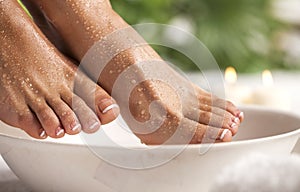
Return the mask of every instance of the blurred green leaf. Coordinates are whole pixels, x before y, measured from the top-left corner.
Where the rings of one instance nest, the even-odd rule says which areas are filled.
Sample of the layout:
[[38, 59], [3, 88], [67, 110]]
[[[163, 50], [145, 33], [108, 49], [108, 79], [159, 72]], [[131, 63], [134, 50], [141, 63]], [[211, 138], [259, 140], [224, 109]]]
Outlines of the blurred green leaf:
[[[182, 16], [186, 16], [195, 27], [195, 34], [210, 50], [216, 59], [220, 67], [224, 69], [228, 66], [234, 66], [240, 72], [253, 72], [260, 71], [266, 68], [274, 69], [275, 68], [285, 69], [289, 66], [284, 61], [285, 53], [281, 50], [277, 48], [276, 34], [280, 31], [284, 30], [289, 26], [276, 20], [271, 13], [271, 0], [176, 0], [111, 0], [113, 7], [125, 20], [131, 24], [135, 24], [143, 22], [155, 22], [168, 24], [173, 17]], [[181, 54], [176, 51], [156, 46], [155, 49], [162, 55], [168, 58], [172, 58], [176, 60], [180, 68], [187, 70], [195, 70], [195, 65]]]

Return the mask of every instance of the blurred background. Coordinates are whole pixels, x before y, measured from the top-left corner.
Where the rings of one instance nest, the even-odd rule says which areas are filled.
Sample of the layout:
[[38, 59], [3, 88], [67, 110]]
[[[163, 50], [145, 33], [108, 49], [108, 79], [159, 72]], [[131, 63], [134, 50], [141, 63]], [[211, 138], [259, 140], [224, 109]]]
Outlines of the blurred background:
[[[260, 72], [265, 69], [278, 70], [296, 70], [300, 68], [300, 0], [194, 0], [111, 0], [112, 6], [129, 24], [147, 23], [151, 22], [176, 25], [193, 34], [205, 44], [215, 57], [221, 69], [232, 66], [240, 73], [249, 73]], [[193, 71], [196, 67], [190, 61], [176, 51], [162, 47], [154, 47], [163, 57], [175, 59], [180, 68], [187, 71]]]
[[[300, 0], [111, 0], [113, 8], [130, 24], [147, 23], [159, 23], [176, 25], [193, 34], [199, 38], [209, 49], [216, 59], [221, 69], [225, 70], [228, 66], [232, 66], [237, 70], [239, 77], [237, 81], [236, 74], [227, 81], [224, 86], [227, 91], [226, 97], [238, 104], [253, 104], [285, 110], [300, 115], [300, 88], [299, 88], [300, 76]], [[162, 47], [154, 47], [165, 58], [174, 58], [181, 69], [189, 71], [190, 77], [194, 82], [201, 84], [202, 81], [200, 73], [191, 73], [196, 70], [195, 65], [178, 52]], [[0, 191], [8, 191], [8, 186], [13, 186], [12, 191], [25, 191], [23, 185], [18, 179], [10, 170], [0, 157]], [[266, 69], [270, 69], [274, 76], [274, 85], [270, 85], [270, 79], [268, 77], [264, 85], [260, 74]], [[176, 39], [180, 37], [174, 37], [176, 41], [184, 44], [186, 42]], [[300, 139], [298, 142], [298, 151], [300, 151]], [[214, 77], [215, 73], [205, 74]], [[271, 76], [266, 71], [266, 77]], [[229, 70], [230, 74], [232, 74], [232, 70]], [[232, 82], [233, 79], [238, 82]]]

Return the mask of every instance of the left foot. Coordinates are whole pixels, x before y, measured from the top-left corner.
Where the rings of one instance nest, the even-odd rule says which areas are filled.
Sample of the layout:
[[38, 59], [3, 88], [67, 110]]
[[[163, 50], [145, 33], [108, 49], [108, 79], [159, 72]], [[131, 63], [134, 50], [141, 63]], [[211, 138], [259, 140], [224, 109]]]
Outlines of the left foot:
[[118, 114], [119, 109], [111, 110], [115, 104], [113, 99], [100, 87], [85, 75], [77, 70], [77, 66], [64, 56], [52, 45], [15, 0], [10, 1], [0, 1], [0, 77], [0, 120], [14, 127], [18, 127], [34, 138], [40, 139], [44, 139], [48, 136], [54, 138], [58, 138], [63, 137], [65, 133], [73, 135], [78, 133], [82, 130], [88, 133], [92, 133], [98, 130], [101, 124], [108, 123], [115, 119]]
[[[137, 47], [131, 47], [117, 54], [105, 67], [100, 77], [93, 76], [94, 68], [84, 68], [93, 78], [98, 78], [98, 83], [109, 92], [112, 92], [113, 86], [119, 75], [129, 67], [135, 68], [137, 72], [132, 77], [138, 81], [143, 82], [136, 86], [130, 94], [129, 105], [130, 112], [126, 108], [128, 105], [128, 100], [124, 99], [124, 90], [116, 90], [116, 94], [115, 98], [121, 107], [121, 113], [126, 121], [136, 134], [144, 142], [148, 144], [160, 144], [166, 142], [177, 130], [181, 130], [180, 134], [180, 138], [192, 135], [189, 143], [200, 143], [207, 137], [221, 141], [231, 141], [233, 135], [237, 133], [240, 123], [243, 119], [243, 113], [235, 106], [230, 102], [224, 100], [212, 95], [209, 93], [189, 82], [168, 67], [149, 45], [145, 45]], [[65, 50], [74, 58], [81, 61], [90, 48], [97, 42], [118, 30], [130, 27], [127, 23], [123, 21], [121, 17], [112, 10], [109, 1], [91, 0], [85, 0], [79, 1], [71, 0], [67, 1], [55, 0], [50, 1], [44, 0], [27, 0], [33, 11], [40, 12], [33, 7], [41, 7], [44, 16], [39, 18], [39, 23], [44, 22], [50, 23], [56, 33], [62, 37]], [[154, 60], [160, 63], [165, 74], [176, 84], [181, 84], [185, 86], [184, 95], [185, 101], [181, 101], [176, 90], [163, 82], [151, 81], [145, 78], [146, 74], [136, 64], [147, 61], [154, 72], [155, 66], [150, 65]], [[158, 129], [150, 133], [145, 134], [137, 132], [141, 127], [128, 116], [129, 113], [133, 115], [135, 120], [139, 122], [144, 122], [151, 119], [161, 119], [160, 111], [156, 111], [156, 114], [150, 114], [149, 108], [152, 101], [157, 101], [159, 108], [163, 109], [166, 113], [166, 118]], [[122, 88], [130, 87], [131, 81], [127, 80]], [[197, 98], [197, 102], [193, 104], [194, 94]], [[181, 143], [179, 138], [172, 143]], [[139, 38], [138, 34], [133, 31], [133, 35]], [[124, 43], [122, 39], [118, 39], [119, 43]], [[60, 6], [60, 10], [56, 9]], [[107, 50], [99, 50], [104, 52]]]

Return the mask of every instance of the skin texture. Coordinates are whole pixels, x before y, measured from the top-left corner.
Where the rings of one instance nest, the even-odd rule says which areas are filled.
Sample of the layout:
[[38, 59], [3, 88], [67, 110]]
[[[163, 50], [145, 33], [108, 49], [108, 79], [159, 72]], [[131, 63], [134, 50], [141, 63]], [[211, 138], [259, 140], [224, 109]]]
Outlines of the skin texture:
[[77, 70], [77, 66], [57, 50], [48, 40], [16, 1], [1, 1], [0, 4], [0, 66], [0, 74], [1, 78], [0, 85], [0, 119], [7, 124], [20, 128], [26, 132], [31, 136], [38, 139], [43, 139], [49, 136], [55, 138], [59, 138], [67, 134], [73, 135], [78, 133], [82, 130], [88, 133], [92, 133], [98, 130], [101, 124], [108, 123], [115, 119], [119, 112], [118, 107], [103, 113], [101, 109], [104, 109], [115, 102], [105, 91], [85, 75]]
[[[88, 65], [83, 66], [88, 75], [114, 97], [120, 106], [122, 115], [127, 123], [137, 136], [146, 144], [155, 144], [194, 143], [231, 141], [233, 135], [237, 133], [240, 123], [243, 119], [243, 114], [231, 103], [212, 95], [183, 78], [169, 67], [149, 45], [137, 46], [133, 45], [125, 50], [120, 51], [107, 62], [100, 75], [94, 72], [100, 67], [95, 61], [102, 61], [93, 59], [87, 61]], [[92, 46], [119, 30], [129, 28], [128, 24], [117, 14], [112, 9], [109, 2], [105, 0], [24, 0], [36, 23], [53, 44], [65, 54], [80, 62]], [[107, 45], [114, 46], [113, 51], [118, 50], [119, 45], [128, 44], [125, 39], [140, 39], [139, 35], [132, 29], [124, 38], [117, 36], [107, 41]], [[95, 58], [107, 52], [106, 48], [100, 44], [95, 51]], [[161, 80], [149, 80], [149, 76], [158, 74]], [[123, 81], [117, 81], [122, 75], [126, 76]], [[183, 92], [178, 91], [177, 85], [183, 88]], [[168, 84], [168, 80], [173, 81], [175, 86]], [[141, 67], [140, 63], [146, 63], [145, 67]], [[148, 66], [150, 73], [145, 72]], [[160, 70], [165, 73], [159, 75]], [[116, 43], [109, 44], [111, 40]]]
[[[159, 56], [149, 45], [145, 45], [137, 47], [133, 45], [128, 49], [121, 51], [105, 64], [101, 75], [97, 76], [94, 72], [97, 68], [96, 60], [89, 61], [89, 65], [83, 66], [88, 74], [94, 79], [96, 79], [101, 86], [110, 93], [114, 93], [113, 96], [121, 107], [121, 113], [128, 124], [138, 137], [146, 144], [179, 143], [197, 143], [215, 141], [231, 141], [233, 135], [237, 133], [240, 123], [243, 119], [243, 113], [231, 103], [212, 95], [184, 79], [169, 67], [163, 61]], [[109, 1], [104, 0], [55, 0], [51, 1], [43, 0], [26, 0], [24, 2], [29, 8], [33, 14], [36, 22], [42, 29], [51, 41], [65, 53], [69, 55], [78, 61], [82, 61], [85, 55], [95, 43], [101, 41], [115, 32], [129, 27], [127, 23], [111, 8]], [[152, 81], [146, 78], [145, 70], [138, 65], [139, 63], [146, 62], [149, 67], [155, 68], [154, 64], [150, 61], [161, 63], [162, 69], [168, 78], [171, 79], [184, 87], [184, 94], [180, 95], [174, 87], [163, 81]], [[133, 78], [124, 79], [118, 89], [113, 89], [120, 75], [130, 76]], [[109, 39], [116, 42], [115, 46], [121, 45], [126, 38], [121, 38], [116, 35], [115, 39]], [[100, 45], [95, 55], [100, 54], [107, 51], [105, 47]], [[148, 126], [147, 121], [155, 122], [159, 120], [158, 126]], [[130, 37], [139, 39], [139, 35], [133, 31]], [[155, 102], [154, 113], [151, 113], [151, 103]], [[124, 97], [124, 93], [130, 91], [129, 98]], [[131, 82], [140, 82], [132, 88]], [[60, 36], [56, 39], [54, 36]], [[226, 132], [223, 130], [231, 130]]]

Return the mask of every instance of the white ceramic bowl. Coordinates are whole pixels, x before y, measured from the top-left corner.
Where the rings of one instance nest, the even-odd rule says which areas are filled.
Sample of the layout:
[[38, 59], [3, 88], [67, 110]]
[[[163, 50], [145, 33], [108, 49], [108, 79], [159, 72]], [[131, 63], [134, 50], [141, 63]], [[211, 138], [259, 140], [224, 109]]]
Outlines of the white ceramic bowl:
[[[230, 143], [222, 143], [211, 145], [188, 145], [180, 154], [161, 165], [151, 168], [146, 165], [153, 159], [163, 159], [174, 152], [182, 150], [182, 146], [161, 146], [159, 151], [155, 153], [151, 149], [156, 147], [135, 146], [129, 143], [126, 151], [123, 147], [109, 146], [93, 147], [94, 151], [82, 143], [75, 142], [79, 137], [69, 137], [64, 140], [36, 141], [29, 138], [19, 130], [13, 129], [2, 123], [0, 127], [0, 151], [5, 161], [20, 179], [35, 191], [76, 192], [86, 191], [91, 192], [95, 191], [112, 192], [120, 191], [125, 192], [151, 192], [156, 191], [171, 192], [190, 192], [199, 191], [204, 192], [208, 190], [216, 175], [225, 166], [235, 162], [241, 157], [253, 152], [261, 152], [267, 154], [290, 154], [294, 147], [300, 135], [300, 117], [272, 110], [257, 108], [243, 108], [246, 118], [234, 142]], [[131, 142], [129, 137], [122, 140], [117, 131], [111, 134], [118, 138], [120, 143], [126, 144]], [[131, 148], [143, 149], [143, 155], [127, 152]], [[100, 158], [94, 154], [95, 150], [104, 151], [107, 156]], [[126, 169], [132, 165], [145, 165], [146, 169]], [[104, 128], [110, 130], [118, 125], [114, 123]], [[113, 164], [119, 163], [124, 168], [107, 163], [109, 157]], [[203, 153], [204, 149], [208, 149], [206, 153]]]

